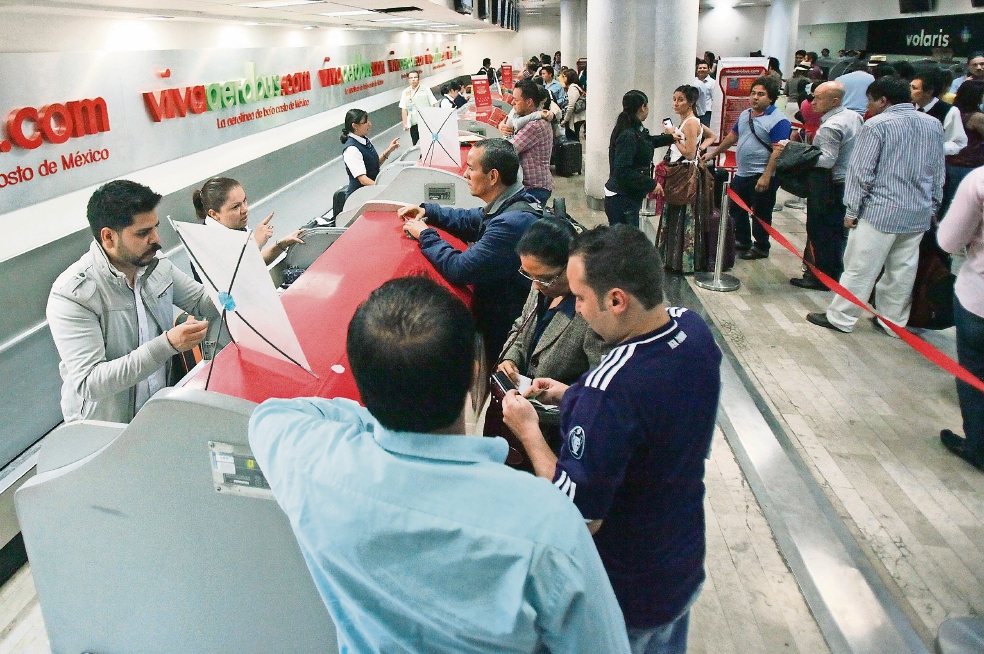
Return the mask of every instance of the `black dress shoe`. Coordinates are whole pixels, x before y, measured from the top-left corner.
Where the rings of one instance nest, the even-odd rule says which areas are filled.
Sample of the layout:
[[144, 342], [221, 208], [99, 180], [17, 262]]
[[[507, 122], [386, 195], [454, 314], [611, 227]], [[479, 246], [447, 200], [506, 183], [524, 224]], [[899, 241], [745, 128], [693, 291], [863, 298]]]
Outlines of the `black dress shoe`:
[[746, 260], [752, 260], [763, 259], [768, 258], [769, 254], [753, 246], [753, 247], [739, 255], [741, 259]]
[[970, 456], [966, 449], [966, 438], [956, 435], [952, 430], [945, 429], [940, 431], [940, 439], [942, 444], [951, 452], [979, 469], [984, 470], [984, 457], [980, 457], [976, 459]]
[[735, 248], [738, 253], [741, 253], [746, 252], [751, 249], [751, 246], [749, 245], [735, 244]]
[[850, 333], [844, 330], [843, 330], [829, 322], [825, 313], [815, 312], [817, 313], [808, 313], [806, 317], [807, 321], [813, 324], [842, 333]]
[[807, 277], [805, 276], [801, 278], [794, 278], [790, 279], [790, 284], [799, 288], [825, 291], [829, 289], [824, 284], [814, 277]]

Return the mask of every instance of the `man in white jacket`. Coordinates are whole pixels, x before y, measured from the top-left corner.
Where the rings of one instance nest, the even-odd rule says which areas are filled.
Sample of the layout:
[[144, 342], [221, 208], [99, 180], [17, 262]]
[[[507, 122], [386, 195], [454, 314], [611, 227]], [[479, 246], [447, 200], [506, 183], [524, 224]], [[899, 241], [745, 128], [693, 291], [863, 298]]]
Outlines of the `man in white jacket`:
[[[128, 180], [115, 180], [97, 189], [88, 203], [87, 217], [95, 239], [87, 252], [56, 279], [50, 292], [46, 312], [50, 330], [61, 360], [59, 367], [63, 382], [61, 404], [65, 421], [90, 419], [128, 423], [143, 404], [166, 384], [168, 367], [173, 354], [191, 349], [205, 340], [209, 319], [219, 315], [202, 286], [156, 254], [161, 249], [156, 208], [162, 197], [147, 187]], [[172, 327], [174, 305], [203, 320], [190, 319], [182, 325]]]

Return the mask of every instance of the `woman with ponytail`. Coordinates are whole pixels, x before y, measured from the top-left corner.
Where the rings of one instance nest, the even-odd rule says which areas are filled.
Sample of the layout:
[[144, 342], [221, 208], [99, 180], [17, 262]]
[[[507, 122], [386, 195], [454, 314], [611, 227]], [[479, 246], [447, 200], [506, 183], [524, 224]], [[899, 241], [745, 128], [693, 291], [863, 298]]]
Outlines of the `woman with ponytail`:
[[399, 138], [394, 139], [382, 155], [378, 154], [368, 137], [372, 126], [367, 112], [360, 109], [351, 109], [347, 111], [340, 139], [343, 145], [343, 160], [349, 179], [347, 195], [364, 186], [373, 186], [382, 164], [395, 149], [399, 148]]
[[[239, 181], [226, 177], [215, 177], [206, 181], [200, 189], [193, 192], [192, 197], [197, 216], [202, 223], [216, 225], [240, 231], [246, 231], [248, 223], [248, 204], [245, 191]], [[292, 245], [302, 243], [303, 230], [297, 230], [278, 240], [268, 247], [264, 247], [273, 235], [274, 228], [270, 223], [274, 214], [270, 213], [253, 231], [253, 240], [260, 249], [263, 260], [268, 266]], [[197, 271], [193, 271], [197, 280]]]
[[610, 176], [605, 186], [605, 212], [611, 225], [623, 223], [639, 227], [639, 215], [643, 201], [649, 192], [663, 192], [653, 177], [653, 160], [655, 148], [672, 145], [675, 140], [672, 132], [654, 136], [642, 125], [649, 113], [648, 98], [642, 91], [631, 90], [622, 97], [622, 111], [619, 115], [611, 135], [609, 152]]

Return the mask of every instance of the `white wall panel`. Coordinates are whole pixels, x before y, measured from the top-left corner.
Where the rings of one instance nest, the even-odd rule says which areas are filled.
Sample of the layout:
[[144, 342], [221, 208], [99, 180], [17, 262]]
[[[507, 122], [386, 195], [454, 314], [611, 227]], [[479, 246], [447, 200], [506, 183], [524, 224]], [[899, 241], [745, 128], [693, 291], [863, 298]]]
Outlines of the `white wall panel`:
[[700, 11], [698, 30], [698, 49], [701, 56], [707, 49], [719, 56], [746, 56], [751, 52], [762, 48], [769, 7], [756, 7], [736, 8], [729, 6], [719, 6]]

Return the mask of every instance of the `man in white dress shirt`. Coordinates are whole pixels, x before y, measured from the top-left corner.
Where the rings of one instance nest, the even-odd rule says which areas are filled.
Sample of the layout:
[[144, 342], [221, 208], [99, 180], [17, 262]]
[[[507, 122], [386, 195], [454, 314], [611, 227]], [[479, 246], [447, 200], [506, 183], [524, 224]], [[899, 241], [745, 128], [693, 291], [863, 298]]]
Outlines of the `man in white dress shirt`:
[[696, 109], [696, 113], [701, 123], [707, 126], [710, 126], [712, 104], [713, 102], [713, 92], [716, 82], [709, 74], [710, 73], [708, 64], [703, 62], [697, 65], [695, 81], [694, 85], [698, 90], [699, 94]]

